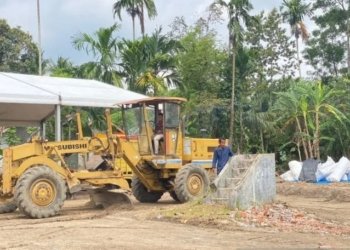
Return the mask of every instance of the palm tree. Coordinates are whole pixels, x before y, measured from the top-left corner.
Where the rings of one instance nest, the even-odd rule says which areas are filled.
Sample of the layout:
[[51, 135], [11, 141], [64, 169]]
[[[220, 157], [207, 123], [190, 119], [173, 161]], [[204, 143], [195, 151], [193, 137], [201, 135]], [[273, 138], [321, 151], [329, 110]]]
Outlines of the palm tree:
[[345, 94], [345, 91], [340, 91], [326, 87], [319, 82], [315, 85], [311, 87], [309, 86], [306, 87], [306, 91], [309, 95], [311, 101], [312, 107], [310, 111], [314, 118], [314, 127], [315, 125], [313, 145], [314, 149], [314, 155], [320, 160], [320, 152], [321, 128], [322, 120], [332, 119], [335, 118], [342, 123], [343, 121], [348, 120], [345, 114], [339, 110], [336, 106], [332, 105], [332, 102], [337, 98]]
[[141, 30], [142, 36], [146, 35], [145, 34], [145, 29], [144, 14], [144, 10], [145, 8], [147, 12], [150, 19], [156, 16], [157, 14], [156, 7], [153, 0], [141, 0], [139, 1], [140, 11], [139, 15]]
[[113, 8], [114, 18], [117, 13], [119, 20], [122, 20], [121, 15], [121, 13], [122, 9], [126, 9], [126, 12], [130, 15], [132, 19], [133, 31], [133, 40], [135, 40], [135, 17], [139, 15], [140, 13], [139, 5], [138, 4], [139, 0], [118, 0], [118, 1], [114, 3]]
[[156, 8], [153, 0], [118, 0], [118, 1], [114, 3], [113, 8], [114, 15], [115, 17], [116, 13], [121, 21], [121, 13], [122, 9], [126, 9], [127, 13], [131, 16], [132, 20], [133, 30], [133, 40], [135, 40], [135, 16], [139, 17], [142, 35], [144, 36], [145, 32], [144, 13], [145, 8], [146, 10], [149, 18], [154, 18], [157, 14]]
[[250, 15], [247, 13], [253, 8], [249, 0], [230, 0], [228, 3], [223, 0], [216, 0], [210, 7], [217, 7], [225, 9], [227, 10], [229, 21], [228, 25], [229, 35], [229, 47], [232, 48], [232, 88], [231, 97], [230, 118], [230, 122], [229, 141], [232, 148], [234, 133], [235, 109], [234, 108], [235, 100], [235, 84], [236, 62], [236, 57], [238, 46], [242, 41], [242, 33], [244, 29], [243, 25], [246, 25], [250, 18]]
[[56, 77], [77, 77], [78, 75], [77, 69], [73, 64], [68, 58], [59, 57], [57, 60], [57, 62], [50, 67], [51, 74], [49, 75]]
[[291, 27], [292, 33], [295, 36], [296, 42], [297, 57], [298, 63], [299, 77], [301, 77], [301, 65], [299, 49], [299, 38], [301, 37], [303, 41], [307, 40], [309, 36], [307, 29], [304, 23], [304, 17], [309, 15], [310, 13], [310, 4], [303, 4], [303, 0], [283, 0], [282, 9], [283, 10], [282, 15], [285, 21], [286, 19]]
[[178, 47], [178, 44], [174, 41], [161, 34], [161, 29], [159, 29], [151, 36], [145, 36], [143, 39], [135, 41], [128, 41], [124, 40], [120, 45], [121, 64], [123, 75], [130, 90], [132, 90], [144, 93], [152, 93], [155, 95], [160, 91], [170, 85], [177, 82], [175, 66], [174, 54]]
[[86, 33], [82, 33], [74, 38], [73, 43], [76, 49], [80, 50], [84, 49], [87, 54], [92, 54], [96, 61], [89, 62], [83, 65], [82, 64], [82, 68], [83, 74], [90, 78], [103, 81], [107, 83], [116, 85], [120, 85], [120, 80], [119, 76], [116, 71], [117, 49], [117, 40], [113, 36], [114, 32], [118, 29], [118, 25], [114, 25], [108, 28], [101, 28], [95, 32], [92, 36]]

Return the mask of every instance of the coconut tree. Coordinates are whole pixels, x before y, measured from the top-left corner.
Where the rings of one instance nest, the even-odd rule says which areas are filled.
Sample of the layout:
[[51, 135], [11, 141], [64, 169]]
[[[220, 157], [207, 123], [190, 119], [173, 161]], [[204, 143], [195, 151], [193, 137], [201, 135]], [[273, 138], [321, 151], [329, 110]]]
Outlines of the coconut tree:
[[156, 17], [157, 13], [156, 8], [153, 0], [119, 0], [113, 4], [113, 10], [114, 16], [118, 15], [119, 19], [122, 20], [121, 16], [121, 12], [124, 8], [131, 17], [132, 18], [133, 32], [133, 40], [135, 40], [135, 18], [138, 17], [140, 21], [141, 31], [141, 32], [144, 37], [145, 31], [145, 20], [144, 22], [145, 17], [144, 12], [147, 11], [149, 19], [150, 18]]
[[232, 86], [231, 95], [230, 118], [230, 122], [229, 141], [232, 148], [234, 134], [235, 108], [234, 109], [235, 99], [235, 85], [236, 63], [236, 56], [239, 45], [243, 39], [243, 33], [244, 27], [250, 19], [249, 11], [253, 8], [249, 0], [231, 0], [227, 2], [223, 0], [215, 0], [211, 7], [214, 8], [216, 7], [221, 8], [227, 11], [229, 22], [228, 20], [229, 40], [229, 47], [233, 49], [231, 50], [232, 56]]
[[139, 7], [140, 11], [139, 12], [139, 17], [141, 29], [142, 36], [146, 35], [145, 34], [145, 22], [144, 11], [146, 10], [150, 19], [156, 16], [157, 14], [156, 7], [153, 0], [140, 0]]
[[299, 73], [299, 77], [301, 77], [301, 65], [299, 47], [299, 38], [301, 37], [303, 41], [307, 40], [309, 36], [306, 26], [304, 22], [304, 18], [310, 14], [310, 4], [304, 4], [302, 0], [283, 0], [282, 9], [282, 15], [284, 20], [288, 21], [291, 28], [292, 33], [295, 38], [295, 44], [297, 52], [298, 68]]
[[76, 49], [81, 50], [85, 50], [88, 55], [92, 55], [95, 60], [82, 65], [83, 74], [87, 77], [102, 81], [107, 83], [116, 85], [120, 85], [120, 80], [119, 76], [116, 71], [117, 49], [117, 39], [113, 37], [114, 32], [118, 29], [118, 25], [114, 25], [108, 28], [101, 28], [92, 35], [86, 33], [82, 33], [73, 38], [73, 44]]
[[119, 0], [113, 4], [113, 10], [114, 18], [116, 14], [117, 16], [118, 14], [119, 20], [122, 20], [121, 16], [121, 12], [124, 8], [125, 9], [127, 13], [131, 16], [132, 20], [133, 32], [133, 40], [135, 40], [135, 18], [140, 14], [139, 3], [138, 5], [139, 0]]
[[59, 57], [57, 60], [57, 62], [52, 64], [50, 68], [51, 74], [50, 73], [51, 76], [60, 77], [76, 77], [78, 76], [77, 67], [75, 67], [71, 61], [67, 58]]

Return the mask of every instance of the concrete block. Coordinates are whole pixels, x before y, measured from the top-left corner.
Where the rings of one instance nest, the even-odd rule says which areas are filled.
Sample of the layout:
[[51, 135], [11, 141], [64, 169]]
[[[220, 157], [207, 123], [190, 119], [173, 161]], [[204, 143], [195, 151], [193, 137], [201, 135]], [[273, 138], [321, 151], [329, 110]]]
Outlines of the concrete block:
[[208, 198], [209, 200], [214, 197], [218, 199], [222, 198], [219, 203], [227, 202], [226, 203], [230, 208], [246, 209], [252, 206], [272, 202], [276, 194], [275, 169], [275, 158], [274, 154], [259, 154], [257, 155], [237, 155], [232, 158], [212, 184], [212, 192]]

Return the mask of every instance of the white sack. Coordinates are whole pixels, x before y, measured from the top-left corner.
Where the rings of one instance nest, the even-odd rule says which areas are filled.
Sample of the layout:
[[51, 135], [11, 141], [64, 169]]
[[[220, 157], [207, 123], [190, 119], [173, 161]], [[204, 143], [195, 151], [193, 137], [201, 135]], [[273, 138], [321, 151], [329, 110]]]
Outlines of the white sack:
[[326, 176], [326, 180], [332, 182], [339, 182], [341, 179], [345, 174], [350, 166], [350, 161], [346, 157], [342, 157], [338, 162], [332, 172], [327, 178]]
[[288, 171], [283, 174], [279, 176], [285, 181], [291, 182], [296, 181], [296, 180], [293, 175], [291, 171], [291, 170]]
[[317, 182], [321, 180], [326, 178], [331, 172], [332, 174], [333, 168], [334, 168], [336, 163], [334, 161], [331, 157], [328, 156], [327, 159], [327, 161], [323, 163], [320, 163], [317, 168], [316, 174], [316, 180]]
[[302, 168], [302, 162], [301, 162], [294, 160], [288, 163], [289, 168], [295, 180], [299, 180], [299, 178]]

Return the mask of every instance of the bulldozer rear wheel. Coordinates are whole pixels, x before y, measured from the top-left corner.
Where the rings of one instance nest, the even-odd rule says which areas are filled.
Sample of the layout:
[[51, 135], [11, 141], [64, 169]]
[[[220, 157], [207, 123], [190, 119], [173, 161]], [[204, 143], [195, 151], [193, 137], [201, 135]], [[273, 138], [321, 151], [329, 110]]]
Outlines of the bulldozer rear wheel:
[[[15, 201], [12, 197], [12, 199], [7, 200], [3, 202], [0, 202], [0, 214], [6, 213], [10, 213], [15, 211], [17, 208], [17, 206]], [[0, 166], [0, 176], [2, 176], [3, 170], [2, 166]]]
[[176, 176], [175, 181], [175, 188], [174, 188], [176, 195], [180, 202], [185, 202], [199, 198], [201, 198], [207, 193], [209, 186], [209, 178], [207, 173], [202, 167], [198, 166], [190, 165], [186, 165], [180, 169]]
[[37, 166], [29, 169], [20, 177], [16, 184], [15, 199], [20, 210], [22, 212], [26, 215], [32, 218], [47, 218], [56, 215], [60, 210], [66, 198], [66, 185], [63, 179], [49, 167], [43, 166]]
[[154, 203], [156, 202], [162, 197], [163, 193], [164, 192], [152, 191], [148, 191], [147, 189], [138, 177], [134, 177], [133, 176], [131, 185], [132, 187], [132, 192], [136, 199], [141, 202], [144, 203]]

